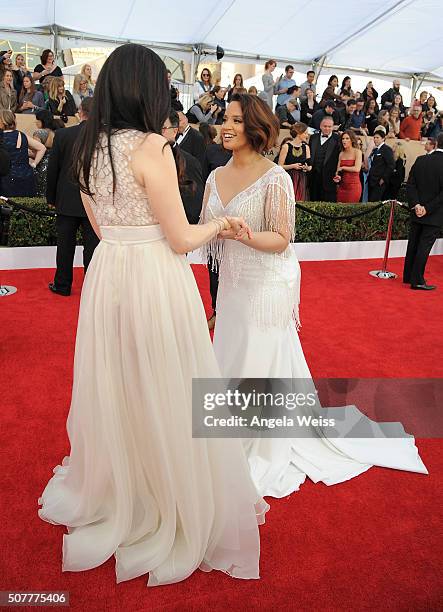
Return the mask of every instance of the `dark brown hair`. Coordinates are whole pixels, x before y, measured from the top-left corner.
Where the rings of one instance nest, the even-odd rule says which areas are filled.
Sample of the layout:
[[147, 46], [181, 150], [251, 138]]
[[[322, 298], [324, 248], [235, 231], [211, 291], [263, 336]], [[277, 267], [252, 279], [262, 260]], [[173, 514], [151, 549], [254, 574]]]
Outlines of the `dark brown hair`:
[[352, 148], [358, 149], [359, 148], [357, 140], [355, 133], [351, 130], [345, 130], [341, 136], [340, 139], [340, 148], [342, 152], [344, 149], [342, 141], [344, 134], [348, 135], [351, 141], [351, 144]]
[[217, 132], [216, 128], [212, 125], [205, 123], [200, 123], [199, 126], [199, 131], [202, 135], [204, 139], [205, 146], [212, 144], [217, 136]]
[[[93, 165], [97, 163], [95, 155], [97, 150], [102, 149], [109, 160], [113, 178], [113, 193], [116, 186], [116, 177], [111, 136], [121, 130], [133, 129], [146, 134], [152, 133], [161, 134], [163, 125], [170, 112], [170, 88], [168, 83], [165, 65], [158, 55], [146, 47], [136, 44], [125, 44], [115, 49], [108, 58], [101, 69], [94, 94], [94, 100], [89, 118], [76, 141], [73, 156], [75, 167], [75, 177], [80, 186], [81, 191], [92, 197], [92, 181]], [[119, 79], [117, 75], [126, 74], [125, 79]], [[127, 66], [132, 66], [131, 70], [127, 71]]]
[[209, 74], [209, 83], [211, 86], [212, 88], [212, 75], [211, 71], [207, 68], [203, 68], [201, 72], [200, 77], [201, 81], [204, 82], [203, 80], [203, 76], [202, 76], [205, 71]]
[[308, 127], [305, 123], [301, 122], [298, 122], [291, 126], [290, 130], [290, 134], [292, 138], [294, 138], [298, 135], [305, 133], [307, 131]]
[[[41, 64], [44, 66], [47, 62], [49, 54], [53, 54], [54, 55], [53, 51], [50, 49], [45, 49], [42, 53], [41, 58], [40, 56]], [[55, 60], [55, 57], [54, 58]]]
[[251, 146], [256, 152], [261, 153], [271, 150], [276, 144], [279, 136], [280, 128], [278, 120], [271, 110], [267, 103], [257, 96], [243, 94], [233, 94], [231, 102], [239, 102], [242, 110], [245, 133], [247, 139]]
[[236, 81], [237, 77], [240, 77], [241, 81], [240, 87], [243, 87], [243, 78], [242, 74], [238, 73], [234, 75], [233, 84], [233, 88], [237, 87], [236, 85]]
[[29, 92], [31, 96], [31, 102], [36, 90], [35, 83], [31, 75], [26, 74], [23, 78], [21, 91], [20, 92], [18, 99], [18, 100], [20, 106], [23, 102], [27, 93], [27, 91], [24, 86], [24, 79], [26, 78], [30, 80], [30, 90]]

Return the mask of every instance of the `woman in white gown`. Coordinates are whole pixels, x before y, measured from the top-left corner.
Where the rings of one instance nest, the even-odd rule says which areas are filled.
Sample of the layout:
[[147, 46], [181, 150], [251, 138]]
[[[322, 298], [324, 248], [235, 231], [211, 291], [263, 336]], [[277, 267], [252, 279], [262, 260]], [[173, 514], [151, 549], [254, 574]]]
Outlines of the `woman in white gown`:
[[[220, 267], [214, 347], [222, 375], [226, 378], [240, 379], [245, 378], [312, 379], [297, 333], [300, 277], [300, 266], [290, 242], [293, 237], [295, 220], [295, 205], [293, 187], [288, 173], [262, 156], [262, 151], [273, 146], [278, 133], [276, 119], [260, 98], [240, 94], [233, 97], [224, 117], [222, 136], [224, 148], [233, 151], [233, 158], [227, 165], [214, 171], [208, 178], [202, 216], [202, 222], [223, 214], [242, 216], [253, 231], [251, 240], [247, 235], [238, 240], [230, 230], [221, 233], [225, 240], [215, 239], [205, 247], [207, 254], [220, 261]], [[315, 482], [322, 481], [329, 485], [341, 482], [359, 474], [374, 465], [428, 473], [419, 456], [412, 436], [406, 436], [401, 424], [394, 424], [397, 437], [383, 438], [383, 430], [354, 407], [334, 409], [334, 414], [345, 423], [369, 427], [374, 438], [327, 437], [321, 430], [313, 429], [302, 437], [244, 439], [254, 483], [262, 495], [282, 497], [298, 489], [308, 475]]]
[[219, 371], [212, 348], [200, 296], [185, 253], [203, 244], [224, 228], [233, 227], [238, 236], [247, 230], [242, 220], [223, 217], [201, 226], [188, 225], [179, 193], [176, 168], [170, 146], [160, 134], [170, 108], [166, 68], [158, 56], [143, 46], [130, 44], [113, 51], [98, 78], [92, 113], [83, 130], [77, 153], [79, 176], [84, 204], [96, 232], [102, 238], [87, 273], [82, 292], [75, 353], [72, 401], [67, 424], [71, 450], [47, 485], [39, 501], [41, 519], [69, 527], [63, 539], [63, 571], [79, 571], [96, 567], [115, 554], [117, 582], [149, 573], [148, 586], [176, 582], [189, 576], [195, 569], [217, 569], [239, 578], [259, 578], [259, 525], [268, 507], [254, 488], [242, 444], [237, 440], [192, 439], [191, 397], [193, 377], [219, 377]]

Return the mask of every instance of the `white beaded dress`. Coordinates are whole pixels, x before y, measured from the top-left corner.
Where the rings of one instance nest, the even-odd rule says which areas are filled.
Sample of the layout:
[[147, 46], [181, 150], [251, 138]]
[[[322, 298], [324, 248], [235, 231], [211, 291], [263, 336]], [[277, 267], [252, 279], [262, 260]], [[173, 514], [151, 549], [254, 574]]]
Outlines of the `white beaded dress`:
[[97, 156], [92, 189], [96, 196], [91, 205], [102, 235], [83, 283], [76, 342], [72, 399], [67, 424], [71, 453], [57, 466], [40, 499], [39, 516], [46, 521], [68, 526], [68, 534], [63, 537], [63, 571], [77, 571], [95, 568], [115, 554], [117, 582], [149, 573], [148, 586], [182, 581], [198, 568], [206, 571], [217, 569], [237, 578], [259, 578], [259, 524], [269, 506], [260, 498], [251, 478], [241, 440], [192, 439], [191, 398], [193, 376], [214, 378], [220, 375], [209, 336], [204, 311], [194, 277], [185, 256], [172, 251], [149, 206], [144, 190], [137, 183], [130, 168], [131, 154], [147, 135], [135, 130], [123, 130], [111, 136], [117, 187], [113, 195], [112, 175], [105, 143]]
[[[234, 240], [215, 240], [205, 247], [205, 256], [219, 262], [219, 284], [217, 300], [217, 315], [214, 336], [214, 348], [222, 376], [228, 379], [296, 379], [310, 385], [311, 375], [305, 359], [297, 331], [299, 325], [300, 267], [292, 244], [281, 254], [260, 252]], [[283, 497], [298, 489], [308, 475], [311, 480], [331, 485], [350, 479], [375, 465], [424, 473], [428, 472], [420, 458], [412, 436], [406, 436], [401, 423], [388, 424], [397, 431], [397, 437], [384, 438], [382, 429], [353, 406], [333, 409], [336, 418], [344, 423], [358, 423], [372, 432], [374, 437], [369, 438], [329, 437], [316, 427], [299, 438], [253, 438], [243, 440], [254, 482], [262, 496]], [[284, 230], [293, 238], [295, 222], [295, 202], [292, 182], [287, 172], [281, 167], [274, 165], [252, 185], [235, 196], [230, 202], [223, 204], [217, 191], [216, 170], [208, 176], [202, 213], [202, 221], [225, 215], [243, 217], [254, 232]]]

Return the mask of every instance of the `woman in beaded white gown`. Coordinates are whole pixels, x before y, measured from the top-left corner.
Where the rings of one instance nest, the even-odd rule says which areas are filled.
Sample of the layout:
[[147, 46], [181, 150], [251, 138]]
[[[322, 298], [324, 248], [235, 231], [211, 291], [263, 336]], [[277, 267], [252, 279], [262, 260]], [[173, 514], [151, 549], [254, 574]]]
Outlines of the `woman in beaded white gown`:
[[[235, 239], [231, 231], [221, 232], [225, 240], [215, 239], [205, 247], [206, 255], [220, 262], [214, 348], [223, 377], [231, 379], [253, 378], [304, 379], [310, 388], [311, 375], [297, 334], [300, 291], [300, 267], [290, 241], [293, 236], [295, 221], [295, 204], [293, 188], [289, 175], [280, 167], [265, 159], [260, 153], [266, 146], [272, 147], [278, 127], [272, 114], [264, 102], [253, 96], [235, 95], [225, 113], [222, 135], [224, 147], [233, 151], [233, 158], [227, 165], [212, 172], [207, 181], [202, 217], [202, 222], [223, 214], [242, 216], [253, 231], [252, 238]], [[406, 435], [401, 424], [388, 424], [390, 433], [398, 437], [384, 438], [384, 430], [352, 406], [331, 410], [344, 427], [352, 428], [356, 424], [371, 431], [371, 438], [329, 437], [320, 429], [314, 428], [297, 438], [253, 438], [244, 440], [253, 479], [262, 496], [283, 497], [298, 489], [306, 477], [332, 485], [349, 479], [376, 465], [424, 473], [428, 473], [418, 454], [413, 437]]]
[[177, 174], [171, 149], [160, 133], [169, 111], [169, 93], [165, 65], [155, 53], [139, 45], [124, 45], [113, 52], [101, 71], [95, 92], [93, 110], [85, 127], [76, 153], [79, 164], [77, 171], [83, 190], [94, 197], [82, 196], [88, 215], [101, 239], [84, 281], [77, 332], [72, 399], [67, 425], [71, 449], [47, 485], [41, 497], [39, 515], [45, 521], [68, 526], [68, 534], [63, 537], [63, 571], [79, 571], [96, 567], [115, 554], [117, 582], [149, 573], [149, 586], [183, 581], [197, 568], [207, 571], [215, 568], [237, 578], [259, 578], [259, 526], [268, 507], [258, 494], [250, 476], [241, 441], [192, 439], [191, 398], [193, 377], [219, 377], [200, 296], [185, 253], [207, 241], [223, 228], [234, 226], [239, 235], [246, 229], [240, 220], [223, 218], [198, 227], [188, 225], [178, 190]]

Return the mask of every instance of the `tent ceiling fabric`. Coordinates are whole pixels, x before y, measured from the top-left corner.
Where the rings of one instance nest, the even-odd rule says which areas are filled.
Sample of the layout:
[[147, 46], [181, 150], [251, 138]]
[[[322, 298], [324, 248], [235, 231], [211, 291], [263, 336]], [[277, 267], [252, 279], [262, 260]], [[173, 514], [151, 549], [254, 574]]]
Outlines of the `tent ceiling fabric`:
[[268, 1], [256, 0], [253, 4], [248, 0], [176, 0], [163, 1], [157, 0], [130, 0], [126, 3], [108, 0], [66, 2], [66, 0], [14, 0], [14, 11], [1, 11], [0, 28], [19, 28], [46, 27], [56, 23], [60, 28], [102, 37], [187, 45], [200, 43], [210, 46], [219, 44], [227, 50], [238, 53], [293, 59], [309, 63], [327, 53], [327, 64], [351, 68], [406, 73], [431, 73], [443, 78], [443, 30], [440, 24], [442, 0], [367, 0], [363, 3], [357, 3], [353, 0], [340, 0], [340, 11], [328, 0], [295, 0], [285, 5], [285, 18], [278, 9], [274, 16]]

